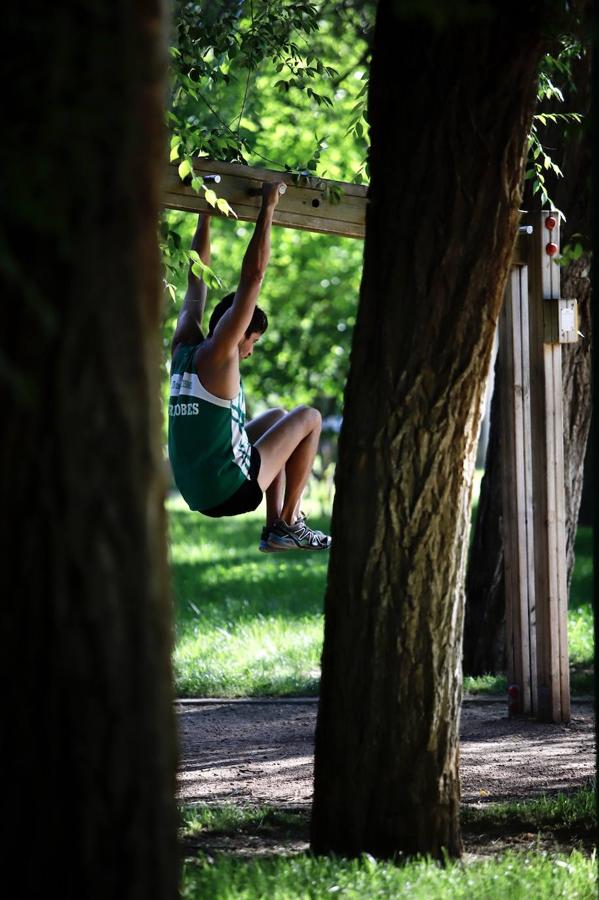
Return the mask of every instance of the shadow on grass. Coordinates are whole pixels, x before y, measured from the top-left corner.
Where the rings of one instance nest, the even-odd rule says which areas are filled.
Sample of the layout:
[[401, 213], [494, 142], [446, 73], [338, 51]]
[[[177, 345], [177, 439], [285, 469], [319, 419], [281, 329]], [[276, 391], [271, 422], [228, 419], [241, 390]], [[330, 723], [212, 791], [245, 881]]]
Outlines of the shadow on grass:
[[[597, 831], [597, 818], [594, 789], [590, 786], [571, 793], [543, 797], [528, 801], [490, 804], [484, 808], [462, 807], [460, 818], [462, 831], [466, 846], [480, 844], [485, 837], [521, 836], [528, 846], [533, 835], [549, 837], [568, 844], [582, 846], [588, 854], [594, 849]], [[311, 811], [280, 807], [207, 806], [185, 804], [180, 809], [181, 818], [180, 841], [184, 856], [194, 855], [198, 852], [224, 851], [233, 854], [249, 850], [254, 852], [258, 849], [284, 851], [290, 849], [289, 844], [309, 841]]]

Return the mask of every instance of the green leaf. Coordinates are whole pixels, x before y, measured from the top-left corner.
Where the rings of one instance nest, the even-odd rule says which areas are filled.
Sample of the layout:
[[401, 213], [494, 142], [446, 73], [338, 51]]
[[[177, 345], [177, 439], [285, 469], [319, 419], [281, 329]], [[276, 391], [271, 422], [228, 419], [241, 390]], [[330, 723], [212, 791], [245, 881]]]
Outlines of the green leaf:
[[216, 202], [217, 208], [227, 216], [231, 215], [235, 218], [237, 218], [237, 215], [234, 210], [224, 198], [218, 198]]
[[184, 180], [192, 171], [192, 166], [189, 160], [185, 158], [180, 164], [178, 168], [178, 173], [181, 180]]
[[204, 192], [205, 199], [210, 205], [214, 207], [217, 203], [217, 196], [215, 192], [211, 189], [205, 189], [205, 194]]

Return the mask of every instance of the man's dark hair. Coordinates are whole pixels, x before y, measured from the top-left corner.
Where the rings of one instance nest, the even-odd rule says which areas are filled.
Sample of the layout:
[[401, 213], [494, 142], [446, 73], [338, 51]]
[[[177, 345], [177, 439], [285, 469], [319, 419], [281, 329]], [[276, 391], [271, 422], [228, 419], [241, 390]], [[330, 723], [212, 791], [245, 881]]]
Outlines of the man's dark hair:
[[[224, 314], [232, 305], [235, 295], [234, 291], [221, 299], [212, 312], [209, 322], [209, 327], [208, 338], [211, 337], [219, 321]], [[268, 320], [266, 314], [260, 307], [256, 306], [250, 323], [245, 333], [246, 337], [256, 332], [262, 334], [267, 330], [268, 324]]]

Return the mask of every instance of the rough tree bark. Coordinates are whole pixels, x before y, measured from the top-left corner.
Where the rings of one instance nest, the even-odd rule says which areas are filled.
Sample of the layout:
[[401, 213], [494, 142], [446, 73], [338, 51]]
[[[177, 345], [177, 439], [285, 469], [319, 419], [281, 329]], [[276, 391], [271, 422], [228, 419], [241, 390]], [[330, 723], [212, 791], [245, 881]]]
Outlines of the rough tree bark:
[[[466, 581], [466, 611], [464, 635], [464, 671], [472, 676], [505, 670], [505, 600], [503, 576], [503, 543], [499, 526], [502, 513], [502, 470], [500, 458], [500, 408], [501, 400], [500, 381], [496, 377], [488, 449]], [[591, 336], [590, 257], [587, 252], [562, 271], [561, 295], [579, 300], [580, 330], [584, 336], [576, 345], [564, 345], [562, 355], [564, 398], [564, 451], [566, 498], [566, 525], [568, 580], [570, 585], [574, 564], [574, 549], [583, 484], [584, 462], [590, 426], [591, 406]], [[544, 136], [548, 147], [560, 148], [562, 158], [558, 161], [565, 176], [553, 185], [551, 192], [556, 204], [567, 215], [562, 230], [562, 246], [566, 245], [573, 235], [580, 234], [587, 249], [590, 241], [591, 192], [590, 186], [591, 156], [590, 129], [588, 125], [582, 129], [577, 128], [566, 138], [556, 129]], [[567, 104], [567, 110], [589, 114], [591, 99], [590, 82], [591, 56], [587, 52], [574, 68], [575, 88]]]
[[175, 745], [170, 664], [171, 642], [159, 432], [159, 368], [160, 274], [156, 232], [164, 138], [165, 26], [161, 1], [109, 3], [58, 1], [37, 17], [29, 7], [15, 6], [7, 19], [1, 67], [5, 94], [0, 195], [0, 269], [5, 303], [0, 353], [4, 428], [0, 472], [3, 506], [0, 546], [2, 555], [2, 769], [3, 823], [20, 853], [6, 858], [3, 876], [12, 897], [111, 898], [174, 898], [179, 890], [174, 793]]
[[345, 402], [333, 517], [333, 543], [326, 600], [321, 698], [317, 725], [312, 843], [314, 851], [354, 855], [366, 850], [380, 857], [404, 853], [460, 854], [458, 747], [464, 579], [476, 437], [497, 318], [517, 228], [524, 146], [535, 97], [535, 77], [541, 50], [536, 6], [506, 3], [487, 8], [490, 19], [430, 24], [419, 18], [399, 18], [392, 0], [382, 0], [378, 7], [370, 86], [371, 178], [363, 279]]
[[[465, 674], [475, 675], [502, 672], [506, 665], [505, 631], [504, 570], [503, 544], [501, 531], [503, 510], [501, 472], [501, 405], [501, 360], [498, 356], [496, 361], [494, 387], [491, 405], [491, 422], [485, 464], [485, 472], [481, 484], [478, 511], [470, 550], [466, 581], [466, 599], [463, 656]], [[503, 602], [493, 602], [497, 598]]]

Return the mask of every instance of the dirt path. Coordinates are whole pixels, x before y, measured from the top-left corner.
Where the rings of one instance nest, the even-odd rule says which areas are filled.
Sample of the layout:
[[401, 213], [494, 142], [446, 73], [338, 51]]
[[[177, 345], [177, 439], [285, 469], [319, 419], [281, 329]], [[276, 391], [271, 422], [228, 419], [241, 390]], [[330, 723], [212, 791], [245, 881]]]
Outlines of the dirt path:
[[[222, 701], [190, 701], [177, 704], [180, 744], [179, 798], [193, 803], [279, 806], [289, 808], [308, 808], [311, 802], [314, 731], [317, 703], [309, 701], [250, 703]], [[528, 798], [547, 793], [570, 792], [589, 783], [595, 772], [593, 707], [591, 703], [574, 703], [572, 722], [566, 726], [541, 724], [535, 721], [508, 719], [504, 703], [466, 701], [463, 706], [461, 725], [461, 770], [463, 803], [469, 804]]]

